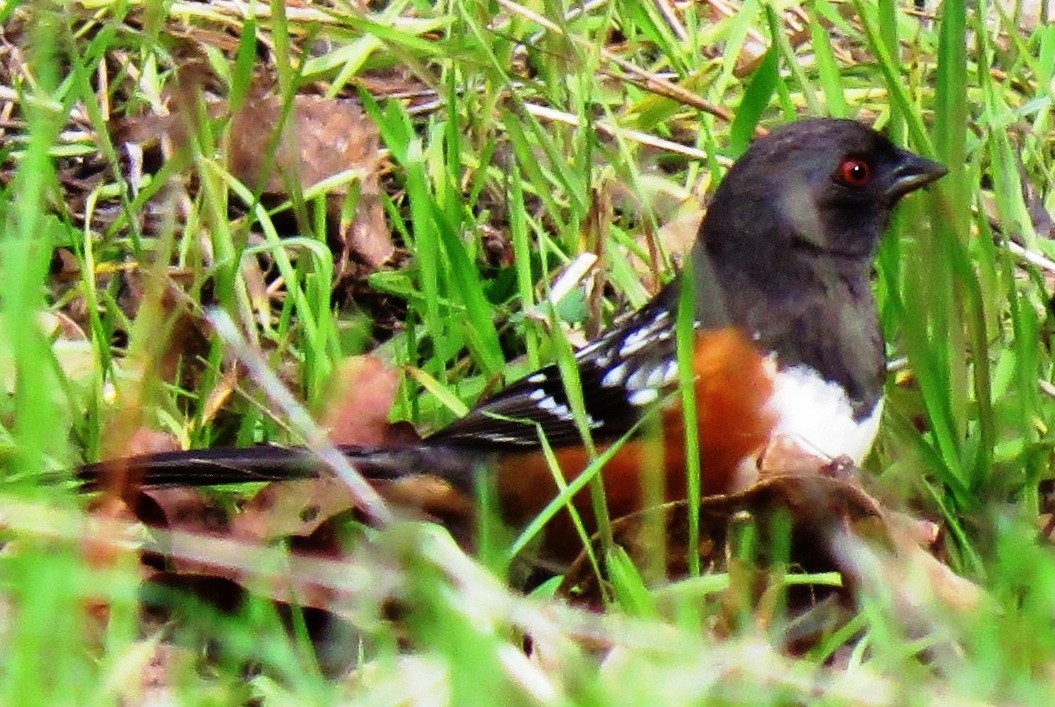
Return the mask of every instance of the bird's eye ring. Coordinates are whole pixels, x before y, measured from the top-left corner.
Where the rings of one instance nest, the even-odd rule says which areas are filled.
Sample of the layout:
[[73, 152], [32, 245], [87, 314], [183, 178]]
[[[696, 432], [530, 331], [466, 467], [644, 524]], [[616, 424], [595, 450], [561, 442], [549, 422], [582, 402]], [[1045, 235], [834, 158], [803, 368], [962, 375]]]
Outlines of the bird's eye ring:
[[838, 182], [850, 187], [859, 188], [865, 187], [871, 182], [873, 174], [872, 169], [869, 163], [863, 159], [859, 158], [846, 158], [840, 164], [835, 176]]

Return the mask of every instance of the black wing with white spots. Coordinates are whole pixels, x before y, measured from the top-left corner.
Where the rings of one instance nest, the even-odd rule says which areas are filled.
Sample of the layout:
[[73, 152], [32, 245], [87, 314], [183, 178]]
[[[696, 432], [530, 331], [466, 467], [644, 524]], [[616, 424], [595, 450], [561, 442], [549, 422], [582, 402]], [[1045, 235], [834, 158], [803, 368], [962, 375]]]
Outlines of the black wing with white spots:
[[[642, 309], [635, 312], [576, 354], [588, 427], [595, 442], [617, 438], [631, 430], [650, 406], [676, 387], [678, 376], [675, 340], [675, 315], [679, 288], [672, 284]], [[582, 442], [558, 366], [549, 365], [513, 384], [495, 396], [481, 403], [465, 416], [430, 437], [430, 441], [486, 447], [538, 447], [540, 430], [551, 446], [560, 447]]]

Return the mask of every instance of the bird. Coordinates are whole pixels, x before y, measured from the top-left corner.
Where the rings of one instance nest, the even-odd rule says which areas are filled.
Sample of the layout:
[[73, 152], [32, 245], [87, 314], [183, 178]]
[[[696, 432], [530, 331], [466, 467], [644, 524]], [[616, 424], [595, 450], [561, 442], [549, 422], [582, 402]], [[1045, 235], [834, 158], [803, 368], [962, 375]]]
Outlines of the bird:
[[[597, 453], [612, 453], [601, 471], [609, 515], [616, 518], [641, 509], [643, 468], [661, 466], [666, 500], [686, 497], [686, 418], [680, 404], [676, 330], [681, 292], [691, 280], [693, 315], [692, 364], [703, 495], [730, 493], [751, 485], [766, 451], [779, 439], [820, 458], [863, 461], [876, 437], [883, 406], [885, 347], [871, 282], [875, 256], [893, 210], [902, 198], [947, 174], [944, 165], [899, 147], [874, 129], [851, 119], [813, 118], [788, 123], [757, 139], [729, 169], [709, 204], [686, 268], [643, 307], [626, 315], [573, 356], [583, 403], [578, 419], [558, 365], [544, 366], [476, 405], [466, 415], [417, 442], [389, 448], [340, 447], [367, 479], [385, 480], [427, 473], [469, 493], [481, 474], [490, 474], [504, 521], [518, 527], [530, 522], [559, 492], [542, 438], [568, 481], [582, 473]], [[258, 447], [160, 453], [83, 465], [77, 473], [90, 487], [101, 488], [115, 471], [133, 469], [144, 486], [192, 486], [314, 477], [322, 465], [301, 447]], [[547, 526], [543, 542], [553, 557], [573, 557], [579, 544], [569, 517], [558, 515]], [[595, 522], [586, 491], [572, 499], [589, 527]], [[662, 460], [656, 462], [657, 446], [639, 431], [658, 427], [662, 437]], [[584, 425], [595, 448], [584, 445]], [[658, 425], [642, 424], [652, 414]]]

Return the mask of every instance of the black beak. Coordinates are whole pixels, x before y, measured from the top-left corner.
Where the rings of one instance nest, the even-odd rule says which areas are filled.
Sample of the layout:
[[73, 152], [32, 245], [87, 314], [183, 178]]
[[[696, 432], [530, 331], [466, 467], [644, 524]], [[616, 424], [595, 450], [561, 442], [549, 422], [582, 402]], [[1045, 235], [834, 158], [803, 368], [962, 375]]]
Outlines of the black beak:
[[884, 193], [889, 203], [894, 204], [902, 197], [937, 180], [946, 174], [949, 170], [943, 165], [905, 150], [898, 150], [898, 162], [893, 172], [892, 178]]

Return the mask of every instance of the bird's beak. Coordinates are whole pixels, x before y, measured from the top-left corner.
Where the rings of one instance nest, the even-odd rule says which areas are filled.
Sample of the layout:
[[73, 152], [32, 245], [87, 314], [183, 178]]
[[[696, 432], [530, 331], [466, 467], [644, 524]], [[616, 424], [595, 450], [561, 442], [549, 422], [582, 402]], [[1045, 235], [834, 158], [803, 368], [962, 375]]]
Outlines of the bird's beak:
[[899, 165], [895, 168], [892, 180], [885, 191], [885, 195], [891, 205], [904, 196], [937, 180], [946, 174], [949, 170], [943, 165], [905, 150], [899, 150]]

